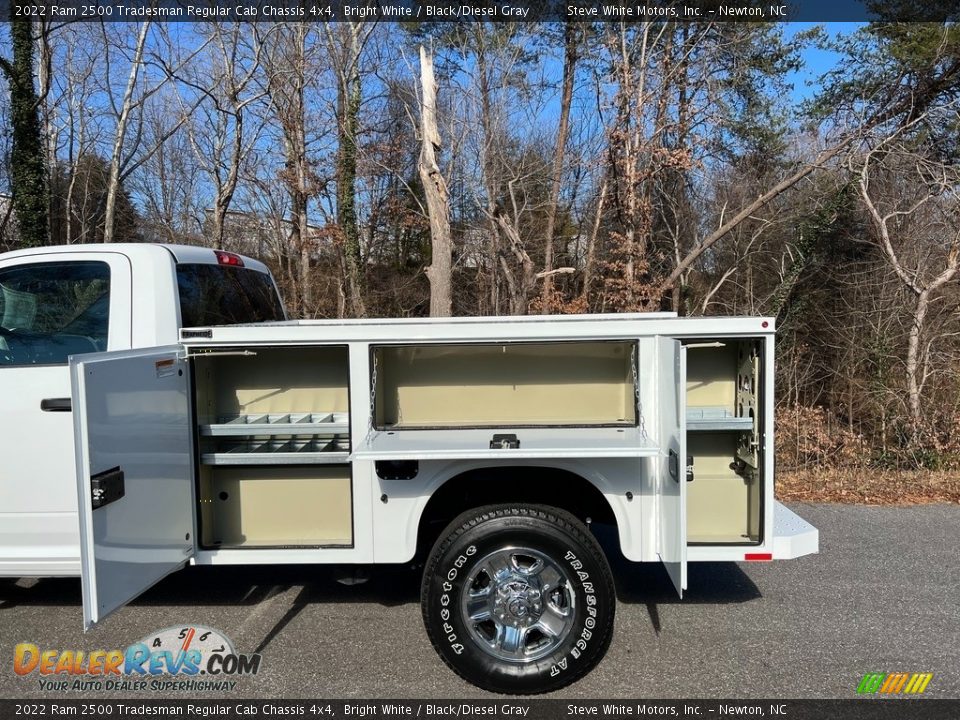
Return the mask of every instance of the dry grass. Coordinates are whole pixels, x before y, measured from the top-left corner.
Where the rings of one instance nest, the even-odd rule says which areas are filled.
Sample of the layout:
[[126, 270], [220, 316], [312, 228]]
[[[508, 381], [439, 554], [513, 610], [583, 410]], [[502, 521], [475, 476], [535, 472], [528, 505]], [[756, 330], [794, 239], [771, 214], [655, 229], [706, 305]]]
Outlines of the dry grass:
[[960, 504], [960, 472], [874, 470], [866, 468], [828, 469], [778, 470], [776, 478], [776, 494], [779, 500], [880, 505], [910, 505], [943, 502]]

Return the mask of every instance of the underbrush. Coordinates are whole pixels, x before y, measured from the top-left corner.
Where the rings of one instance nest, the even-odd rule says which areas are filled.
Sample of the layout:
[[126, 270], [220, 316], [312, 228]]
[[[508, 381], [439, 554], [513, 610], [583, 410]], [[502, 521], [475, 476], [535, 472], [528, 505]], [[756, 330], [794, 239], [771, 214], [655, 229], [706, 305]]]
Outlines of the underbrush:
[[905, 505], [943, 502], [960, 504], [960, 471], [900, 470], [862, 468], [832, 468], [778, 469], [776, 475], [776, 495], [780, 501], [829, 502], [880, 505]]

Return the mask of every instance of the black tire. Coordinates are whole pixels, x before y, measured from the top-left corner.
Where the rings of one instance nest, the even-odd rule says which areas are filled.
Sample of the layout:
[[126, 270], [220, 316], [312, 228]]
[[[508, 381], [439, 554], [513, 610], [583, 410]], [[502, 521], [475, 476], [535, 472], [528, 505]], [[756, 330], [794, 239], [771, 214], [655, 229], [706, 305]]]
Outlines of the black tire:
[[603, 657], [611, 640], [615, 610], [615, 590], [609, 566], [599, 545], [579, 519], [560, 509], [530, 505], [498, 505], [473, 509], [456, 518], [441, 535], [427, 559], [421, 590], [421, 606], [428, 637], [443, 660], [459, 675], [479, 687], [500, 693], [531, 694], [553, 691], [584, 677]]

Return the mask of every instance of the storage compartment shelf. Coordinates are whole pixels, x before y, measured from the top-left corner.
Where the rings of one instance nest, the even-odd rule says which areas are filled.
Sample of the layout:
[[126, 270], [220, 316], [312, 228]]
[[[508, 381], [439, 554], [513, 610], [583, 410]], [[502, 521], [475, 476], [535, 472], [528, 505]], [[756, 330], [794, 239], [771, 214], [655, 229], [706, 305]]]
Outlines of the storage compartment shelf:
[[349, 414], [340, 412], [306, 413], [248, 414], [221, 417], [218, 423], [200, 425], [200, 436], [216, 439], [208, 442], [208, 451], [201, 454], [201, 463], [211, 465], [315, 464], [334, 464], [347, 462], [349, 448]]
[[754, 421], [749, 417], [739, 417], [725, 407], [688, 407], [686, 414], [687, 431], [749, 431], [753, 429]]
[[[375, 431], [370, 433], [351, 455], [351, 459], [366, 460], [415, 459], [421, 460], [555, 458], [584, 458], [645, 457], [658, 455], [659, 448], [636, 427], [623, 428], [523, 428]], [[494, 434], [515, 434], [521, 445], [513, 449], [489, 448]]]
[[345, 438], [328, 437], [309, 439], [260, 439], [238, 440], [219, 444], [216, 452], [202, 453], [201, 463], [211, 465], [302, 464], [335, 464], [348, 462], [349, 445]]
[[347, 413], [327, 413], [252, 414], [231, 416], [220, 418], [218, 423], [199, 426], [201, 435], [212, 437], [244, 437], [264, 435], [304, 436], [313, 435], [345, 434], [349, 432], [349, 417]]

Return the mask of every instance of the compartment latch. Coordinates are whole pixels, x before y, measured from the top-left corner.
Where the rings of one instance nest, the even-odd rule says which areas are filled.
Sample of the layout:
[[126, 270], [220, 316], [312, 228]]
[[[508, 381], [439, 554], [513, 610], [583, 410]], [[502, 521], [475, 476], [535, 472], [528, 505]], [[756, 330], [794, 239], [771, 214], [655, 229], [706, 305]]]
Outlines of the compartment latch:
[[[679, 483], [681, 479], [680, 460], [678, 453], [671, 449], [669, 452], [668, 463], [669, 474], [674, 481]], [[686, 458], [686, 462], [683, 473], [686, 482], [692, 482], [694, 479], [693, 460], [693, 456], [689, 455]]]
[[124, 473], [119, 466], [91, 476], [92, 509], [97, 509], [120, 499], [125, 496], [124, 482]]
[[502, 450], [511, 449], [520, 449], [520, 442], [516, 434], [494, 434], [489, 446], [492, 449], [498, 449]]

